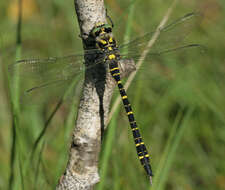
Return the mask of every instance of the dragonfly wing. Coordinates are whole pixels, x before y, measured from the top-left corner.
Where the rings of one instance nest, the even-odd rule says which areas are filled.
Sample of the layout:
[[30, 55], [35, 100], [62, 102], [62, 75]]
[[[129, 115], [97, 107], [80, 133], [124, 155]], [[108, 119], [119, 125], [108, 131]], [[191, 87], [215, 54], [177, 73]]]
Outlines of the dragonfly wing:
[[[196, 51], [200, 53], [204, 52], [205, 51], [205, 47], [200, 44], [186, 44], [188, 45], [183, 45], [169, 49], [162, 50], [157, 52], [153, 52], [151, 51], [141, 54], [137, 54], [130, 56], [132, 60], [134, 60], [136, 64], [139, 61], [150, 61], [154, 59], [161, 58], [159, 57], [167, 56], [171, 55], [175, 53], [176, 54], [181, 53], [183, 50], [186, 53], [191, 52], [191, 50]], [[121, 58], [123, 59], [127, 59], [127, 55], [125, 54], [123, 55], [122, 53]]]
[[62, 57], [58, 57], [43, 59], [29, 59], [17, 61], [16, 63], [9, 66], [9, 72], [12, 76], [18, 70], [19, 75], [21, 98], [22, 102], [27, 101], [25, 102], [30, 102], [38, 104], [40, 99], [46, 100], [48, 96], [49, 97], [53, 97], [55, 98], [62, 97], [66, 90], [74, 80], [82, 74], [84, 69], [83, 58], [83, 54], [77, 55], [73, 55]]
[[45, 82], [51, 81], [53, 79], [57, 79], [66, 80], [77, 73], [81, 72], [83, 69], [83, 55], [69, 55], [71, 56], [59, 57], [55, 57], [43, 59], [28, 59], [17, 61], [16, 63], [9, 66], [9, 71], [13, 76], [13, 72], [17, 70], [19, 71], [20, 78], [28, 77], [28, 78], [32, 80], [32, 78], [37, 79], [41, 79], [41, 78], [46, 81]]
[[[163, 52], [172, 49], [179, 49], [179, 47], [183, 47], [185, 43], [185, 39], [189, 36], [188, 35], [192, 30], [194, 25], [198, 19], [199, 15], [200, 14], [194, 13], [189, 13], [160, 29], [159, 28], [160, 33], [157, 39], [154, 44], [150, 49], [149, 53], [148, 54], [150, 58], [152, 54], [153, 55], [159, 55]], [[126, 52], [126, 55], [122, 55], [123, 58], [132, 58], [137, 59], [137, 57], [141, 55], [142, 52], [146, 49], [149, 42], [153, 36], [156, 31], [150, 32], [126, 44], [124, 44], [120, 46], [119, 47], [120, 52]]]

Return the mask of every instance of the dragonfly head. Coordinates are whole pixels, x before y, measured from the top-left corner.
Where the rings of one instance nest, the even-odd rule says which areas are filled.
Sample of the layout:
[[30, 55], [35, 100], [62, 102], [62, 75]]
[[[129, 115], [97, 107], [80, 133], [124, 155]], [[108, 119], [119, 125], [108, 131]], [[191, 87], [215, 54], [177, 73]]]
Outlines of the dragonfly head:
[[96, 42], [96, 46], [102, 50], [106, 49], [110, 46], [112, 47], [116, 46], [116, 43], [113, 37], [112, 33], [112, 29], [111, 25], [103, 23], [96, 23], [96, 24], [92, 31], [91, 30], [91, 34], [94, 38]]
[[112, 28], [109, 24], [98, 22], [100, 23], [96, 23], [95, 26], [91, 32], [92, 36], [95, 38], [103, 36], [109, 34], [111, 34], [112, 30]]

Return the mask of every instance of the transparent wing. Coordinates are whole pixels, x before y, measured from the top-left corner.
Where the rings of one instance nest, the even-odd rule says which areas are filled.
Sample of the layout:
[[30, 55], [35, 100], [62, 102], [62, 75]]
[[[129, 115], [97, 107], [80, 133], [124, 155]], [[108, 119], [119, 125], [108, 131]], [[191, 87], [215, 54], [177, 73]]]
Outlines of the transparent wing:
[[[75, 54], [71, 55], [62, 57], [52, 57], [44, 59], [26, 59], [17, 61], [15, 64], [9, 65], [9, 72], [13, 75], [15, 71], [18, 71], [20, 77], [21, 85], [20, 85], [23, 96], [26, 95], [26, 97], [33, 97], [33, 94], [40, 93], [47, 91], [57, 96], [61, 95], [70, 84], [77, 78], [81, 76], [84, 71], [85, 67], [83, 63], [84, 54]], [[85, 50], [86, 55], [92, 56], [96, 56], [98, 49]], [[95, 64], [87, 68], [92, 67], [98, 63], [102, 62], [103, 55], [99, 56], [98, 54], [98, 58]], [[45, 88], [47, 90], [41, 90]]]
[[[176, 48], [167, 49], [156, 52], [152, 52], [151, 50], [144, 56], [142, 57], [141, 55], [143, 54], [133, 54], [132, 56], [128, 56], [133, 60], [134, 60], [136, 64], [139, 61], [149, 61], [153, 59], [159, 59], [160, 57], [167, 56], [171, 55], [175, 53], [176, 54], [182, 53], [182, 51], [185, 51], [185, 53], [188, 53], [188, 51], [196, 51], [197, 49], [197, 52], [202, 53], [205, 51], [205, 47], [203, 45], [199, 44], [186, 44], [188, 45], [183, 45], [175, 47]], [[124, 54], [120, 56], [122, 59], [126, 59], [128, 58], [127, 55]]]
[[63, 57], [55, 57], [43, 59], [27, 59], [18, 61], [14, 64], [9, 65], [9, 72], [12, 76], [15, 72], [19, 74], [20, 88], [20, 101], [26, 104], [23, 105], [39, 105], [42, 101], [53, 100], [53, 98], [57, 99], [61, 98], [64, 94], [67, 88], [72, 84], [73, 80], [80, 76], [81, 73], [83, 73], [83, 54], [77, 54]]
[[[9, 66], [9, 70], [13, 75], [13, 71], [18, 70], [22, 79], [29, 79], [25, 82], [31, 85], [27, 88], [24, 91], [32, 91], [41, 88], [60, 85], [65, 86], [66, 81], [70, 81], [70, 80], [78, 75], [83, 72], [84, 68], [83, 60], [84, 54], [81, 53], [63, 57], [55, 57], [44, 59], [33, 59], [21, 60], [12, 65]], [[160, 35], [155, 44], [146, 55], [145, 59], [150, 59], [156, 56], [159, 57], [164, 54], [175, 52], [179, 50], [191, 49], [202, 46], [195, 44], [189, 44], [185, 45], [182, 41], [186, 38], [191, 31], [199, 15], [194, 13], [190, 13], [176, 20], [170, 24], [160, 29]], [[128, 43], [119, 46], [120, 52], [126, 52], [126, 54], [121, 54], [121, 59], [132, 59], [135, 61], [142, 59], [140, 56], [146, 48], [146, 46], [153, 35], [155, 31], [146, 34]], [[85, 55], [95, 55], [99, 50], [95, 49], [85, 51]], [[96, 64], [101, 63], [103, 59], [102, 54], [95, 62]]]
[[[21, 77], [29, 76], [29, 79], [36, 78], [34, 79], [41, 78], [46, 82], [49, 82], [61, 80], [66, 80], [70, 78], [80, 72], [84, 70], [83, 63], [83, 54], [78, 54], [62, 57], [56, 57], [44, 59], [35, 59], [23, 60], [19, 61], [15, 64], [9, 66], [9, 70], [19, 69]], [[182, 44], [182, 40], [184, 40], [190, 32], [194, 23], [199, 15], [195, 13], [190, 13], [176, 20], [170, 24], [161, 29], [160, 30], [160, 35], [158, 39], [154, 45], [146, 56], [146, 59], [166, 53], [173, 52], [182, 49], [196, 47], [199, 45], [195, 44], [190, 44], [186, 45]], [[122, 59], [126, 58], [130, 59], [139, 60], [141, 54], [145, 49], [147, 44], [151, 38], [155, 31], [153, 31], [142, 36], [130, 42], [119, 46], [120, 52], [126, 52], [126, 54], [121, 54]], [[96, 49], [85, 51], [85, 54], [96, 54]], [[96, 59], [96, 63], [102, 62], [102, 58]]]
[[97, 49], [92, 49], [88, 50], [85, 50], [84, 53], [76, 54], [60, 57], [53, 57], [42, 59], [28, 59], [20, 60], [18, 61], [14, 64], [9, 65], [9, 72], [13, 75], [14, 70], [19, 70], [19, 74], [22, 78], [26, 78], [27, 76], [29, 79], [33, 79], [41, 78], [46, 81], [51, 81], [51, 79], [66, 80], [70, 78], [75, 76], [76, 74], [84, 71], [84, 54], [90, 56], [97, 57], [96, 63], [102, 62], [103, 58], [98, 54], [99, 50]]
[[[147, 60], [155, 56], [159, 56], [163, 53], [169, 53], [174, 52], [178, 50], [185, 49], [185, 48], [200, 47], [200, 45], [196, 44], [185, 44], [185, 40], [188, 36], [188, 35], [192, 30], [194, 25], [197, 21], [200, 15], [196, 13], [189, 13], [178, 19], [168, 25], [164, 27], [159, 30], [160, 32], [159, 36], [150, 50], [147, 54], [146, 57]], [[120, 53], [121, 52], [125, 52], [125, 54], [121, 54], [122, 59], [123, 58], [131, 58], [135, 60], [139, 60], [140, 58], [141, 53], [146, 49], [147, 45], [153, 36], [156, 31], [154, 31], [146, 34], [128, 43], [119, 46]]]
[[82, 71], [78, 74], [77, 74], [73, 77], [65, 79], [58, 79], [50, 81], [41, 81], [43, 82], [33, 80], [28, 83], [22, 82], [21, 86], [20, 84], [21, 89], [21, 93], [20, 98], [21, 102], [25, 103], [25, 105], [36, 105], [34, 106], [40, 105], [40, 103], [46, 102], [50, 102], [54, 101], [56, 102], [61, 99], [64, 101], [65, 100], [71, 100], [72, 97], [73, 99], [73, 94], [79, 92], [80, 92], [82, 79], [83, 79], [82, 75]]
[[44, 59], [28, 59], [17, 61], [16, 63], [9, 66], [9, 72], [13, 74], [14, 71], [17, 70], [19, 71], [19, 75], [23, 78], [24, 77], [29, 77], [29, 79], [36, 78], [34, 79], [42, 78], [46, 80], [55, 79], [61, 80], [65, 80], [69, 78], [75, 74], [80, 72], [83, 68], [83, 55], [69, 55], [71, 56], [59, 57], [52, 57]]

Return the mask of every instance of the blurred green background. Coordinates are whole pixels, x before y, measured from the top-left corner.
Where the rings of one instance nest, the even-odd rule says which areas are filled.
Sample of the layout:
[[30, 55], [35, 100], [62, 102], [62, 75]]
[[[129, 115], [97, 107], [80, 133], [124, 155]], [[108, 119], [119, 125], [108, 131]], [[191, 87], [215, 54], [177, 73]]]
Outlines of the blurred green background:
[[[192, 27], [187, 29], [190, 34], [187, 38], [189, 42], [202, 44], [207, 48], [203, 51], [193, 50], [179, 51], [170, 55], [165, 55], [152, 60], [153, 64], [147, 69], [149, 63], [145, 62], [144, 69], [141, 69], [128, 91], [135, 115], [147, 147], [150, 148], [151, 162], [155, 176], [152, 189], [182, 189], [186, 190], [215, 189], [225, 189], [225, 88], [225, 20], [225, 0], [179, 0], [168, 23], [185, 14], [193, 11], [200, 12], [201, 16]], [[53, 189], [64, 170], [67, 162], [67, 151], [70, 144], [71, 134], [74, 124], [79, 100], [81, 84], [69, 96], [54, 115], [50, 123], [46, 125], [46, 122], [55, 108], [66, 85], [56, 87], [57, 93], [49, 93], [48, 89], [41, 90], [33, 93], [32, 98], [27, 98], [23, 90], [28, 86], [32, 87], [32, 80], [37, 80], [28, 73], [21, 74], [19, 81], [13, 78], [14, 72], [8, 72], [8, 65], [15, 63], [15, 59], [32, 58], [40, 58], [67, 55], [83, 51], [73, 1], [47, 0], [24, 0], [21, 38], [22, 36], [22, 47], [16, 45], [18, 0], [0, 1], [0, 114], [0, 189]], [[94, 189], [121, 189], [125, 190], [144, 189], [150, 189], [149, 182], [142, 167], [137, 158], [127, 118], [122, 106], [120, 106], [119, 115], [115, 115], [105, 135], [100, 161], [101, 183]], [[106, 0], [105, 4], [114, 23], [114, 34], [119, 43], [123, 42], [125, 31], [130, 31], [130, 38], [133, 39], [154, 29], [163, 17], [173, 1], [157, 0], [138, 0], [134, 1], [126, 0]], [[165, 39], [165, 44], [172, 39], [177, 39], [187, 32], [183, 29], [169, 32]], [[48, 127], [34, 152], [34, 144], [45, 125]], [[9, 95], [9, 84], [19, 95], [19, 100], [16, 100], [18, 94]], [[14, 89], [18, 86], [19, 90]], [[161, 41], [160, 45], [164, 46]]]

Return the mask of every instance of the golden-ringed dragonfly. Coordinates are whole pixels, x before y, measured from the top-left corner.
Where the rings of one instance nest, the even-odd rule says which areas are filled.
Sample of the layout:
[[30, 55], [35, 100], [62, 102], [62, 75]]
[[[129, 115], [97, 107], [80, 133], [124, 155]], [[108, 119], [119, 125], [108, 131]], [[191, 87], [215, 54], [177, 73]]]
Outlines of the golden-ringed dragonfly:
[[[140, 60], [140, 55], [145, 48], [150, 38], [151, 38], [155, 31], [150, 32], [127, 43], [120, 45], [118, 45], [112, 34], [112, 26], [105, 23], [97, 23], [90, 33], [95, 41], [95, 48], [90, 50], [85, 50], [84, 53], [61, 57], [55, 57], [44, 59], [27, 59], [18, 61], [9, 67], [9, 71], [18, 68], [21, 73], [26, 75], [27, 74], [32, 77], [44, 76], [44, 82], [27, 90], [28, 92], [58, 83], [63, 83], [73, 78], [83, 70], [90, 68], [88, 67], [82, 69], [84, 55], [92, 55], [96, 53], [100, 54], [95, 62], [95, 65], [103, 64], [107, 65], [109, 71], [117, 84], [129, 122], [132, 131], [138, 157], [151, 181], [153, 174], [150, 163], [150, 156], [141, 136], [139, 129], [135, 120], [133, 111], [126, 92], [121, 81], [120, 72], [118, 65], [118, 61], [128, 58], [133, 60], [136, 62]], [[198, 44], [189, 44], [177, 45], [191, 30], [198, 14], [193, 13], [189, 13], [160, 29], [160, 35], [155, 46], [152, 47], [150, 52], [145, 56], [145, 61], [147, 61], [153, 57], [169, 53], [176, 52], [180, 50], [194, 48], [201, 48], [202, 46]], [[168, 46], [163, 51], [161, 47], [165, 43]], [[124, 54], [119, 52], [127, 52]], [[93, 68], [93, 65], [89, 66]]]

